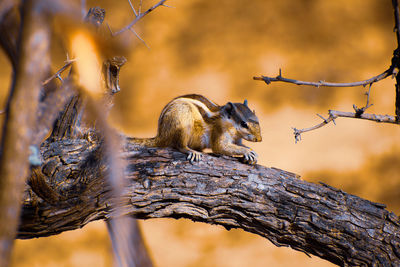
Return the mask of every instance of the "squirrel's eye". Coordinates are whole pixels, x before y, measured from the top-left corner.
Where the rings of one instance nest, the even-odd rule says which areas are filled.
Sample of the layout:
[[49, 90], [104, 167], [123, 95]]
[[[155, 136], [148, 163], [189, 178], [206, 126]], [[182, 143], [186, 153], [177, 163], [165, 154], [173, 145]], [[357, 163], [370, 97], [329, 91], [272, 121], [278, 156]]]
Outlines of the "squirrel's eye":
[[240, 125], [242, 126], [240, 127], [247, 128], [248, 128], [248, 124], [244, 121], [241, 121]]

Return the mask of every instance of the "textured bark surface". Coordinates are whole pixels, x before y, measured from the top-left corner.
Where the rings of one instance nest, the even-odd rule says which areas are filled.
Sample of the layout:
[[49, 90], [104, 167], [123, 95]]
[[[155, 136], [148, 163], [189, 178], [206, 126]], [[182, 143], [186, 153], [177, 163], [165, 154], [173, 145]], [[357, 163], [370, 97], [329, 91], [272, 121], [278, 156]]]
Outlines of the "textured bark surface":
[[[398, 216], [386, 210], [384, 205], [368, 201], [329, 186], [311, 183], [301, 180], [297, 175], [278, 169], [246, 165], [232, 158], [205, 155], [202, 162], [194, 164], [188, 162], [185, 155], [172, 149], [143, 149], [126, 144], [121, 156], [127, 161], [125, 190], [123, 200], [123, 213], [142, 219], [157, 218], [187, 218], [197, 221], [221, 225], [227, 228], [240, 228], [264, 237], [278, 246], [289, 246], [297, 250], [316, 255], [339, 265], [360, 265], [381, 266], [400, 265], [400, 228]], [[102, 155], [101, 141], [92, 137], [87, 139], [63, 140], [43, 144], [42, 149], [44, 164], [33, 171], [26, 189], [21, 223], [18, 238], [30, 238], [51, 235], [81, 227], [93, 220], [112, 218], [114, 213], [112, 195], [109, 187], [103, 178], [108, 170]]]
[[[18, 37], [3, 36], [0, 43], [5, 49], [6, 53], [10, 52], [9, 56], [13, 63], [13, 79], [6, 106], [0, 149], [0, 257], [0, 266], [8, 266], [14, 239], [16, 234], [20, 210], [20, 204], [24, 186], [24, 182], [29, 173], [29, 165], [28, 158], [31, 145], [35, 135], [34, 128], [42, 81], [50, 63], [48, 53], [50, 42], [50, 29], [47, 17], [41, 11], [38, 0], [25, 0], [21, 7], [21, 29]], [[15, 26], [14, 20], [8, 16], [10, 24]], [[17, 41], [19, 46], [13, 50], [12, 46]], [[0, 32], [4, 33], [6, 29], [2, 28]]]

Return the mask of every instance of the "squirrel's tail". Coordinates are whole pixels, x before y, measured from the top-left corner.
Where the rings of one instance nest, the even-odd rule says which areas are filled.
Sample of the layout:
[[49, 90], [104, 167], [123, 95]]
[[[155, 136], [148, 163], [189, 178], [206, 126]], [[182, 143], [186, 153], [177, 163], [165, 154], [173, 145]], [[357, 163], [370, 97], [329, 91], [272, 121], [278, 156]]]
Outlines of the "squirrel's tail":
[[150, 147], [156, 147], [157, 145], [157, 137], [149, 138], [143, 138], [129, 137], [128, 140], [130, 143], [141, 146]]

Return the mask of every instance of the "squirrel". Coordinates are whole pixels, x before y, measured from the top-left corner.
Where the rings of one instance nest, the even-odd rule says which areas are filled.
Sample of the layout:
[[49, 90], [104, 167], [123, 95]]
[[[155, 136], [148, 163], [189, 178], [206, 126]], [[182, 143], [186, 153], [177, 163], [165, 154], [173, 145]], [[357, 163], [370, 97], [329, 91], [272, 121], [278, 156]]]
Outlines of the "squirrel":
[[231, 156], [243, 156], [243, 162], [250, 164], [256, 164], [258, 156], [253, 150], [242, 144], [242, 139], [254, 142], [258, 142], [262, 141], [260, 127], [258, 119], [254, 112], [249, 109], [247, 99], [243, 103], [236, 103], [228, 102], [225, 106], [220, 106], [214, 103], [202, 95], [192, 94], [180, 96], [175, 98], [164, 107], [159, 118], [157, 135], [152, 138], [139, 138], [131, 137], [127, 139], [135, 144], [150, 147], [173, 147], [188, 155], [187, 158], [191, 163], [201, 160], [203, 149], [211, 148], [214, 153]]

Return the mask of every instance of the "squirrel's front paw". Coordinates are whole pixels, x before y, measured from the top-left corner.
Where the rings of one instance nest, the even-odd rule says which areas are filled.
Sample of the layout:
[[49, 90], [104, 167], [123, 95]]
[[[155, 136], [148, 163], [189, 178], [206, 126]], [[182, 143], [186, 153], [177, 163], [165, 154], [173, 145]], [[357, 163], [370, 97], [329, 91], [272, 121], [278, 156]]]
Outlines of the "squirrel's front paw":
[[250, 150], [244, 154], [243, 157], [243, 161], [246, 163], [253, 165], [257, 163], [258, 156], [256, 152], [252, 150]]
[[200, 152], [195, 151], [191, 151], [190, 153], [189, 151], [187, 158], [191, 163], [195, 162], [199, 162], [200, 161], [202, 157], [202, 153]]

